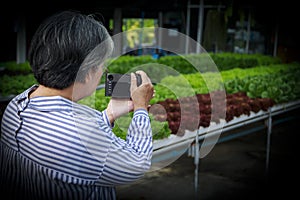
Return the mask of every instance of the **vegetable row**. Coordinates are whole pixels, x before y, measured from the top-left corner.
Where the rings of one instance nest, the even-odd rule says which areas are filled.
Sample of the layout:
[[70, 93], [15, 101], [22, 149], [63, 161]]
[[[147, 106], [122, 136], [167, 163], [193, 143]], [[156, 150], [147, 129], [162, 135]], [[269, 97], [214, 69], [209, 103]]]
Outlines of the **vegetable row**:
[[[257, 112], [260, 110], [266, 110], [275, 104], [300, 99], [300, 64], [296, 63], [282, 64], [276, 59], [271, 58], [267, 56], [239, 55], [211, 55], [214, 61], [206, 54], [204, 55], [187, 55], [188, 59], [198, 66], [195, 68], [182, 57], [178, 56], [162, 57], [159, 61], [155, 61], [150, 57], [121, 57], [111, 63], [110, 72], [126, 73], [140, 69], [146, 71], [155, 85], [155, 97], [151, 100], [149, 109], [151, 124], [154, 139], [161, 139], [167, 137], [171, 134], [183, 134], [185, 130], [194, 130], [200, 127], [207, 127], [212, 122], [218, 123], [221, 119], [225, 119], [227, 122], [241, 115], [248, 115], [252, 112]], [[36, 82], [32, 74], [25, 75], [2, 75], [0, 82], [0, 95], [4, 96], [12, 94], [18, 94], [32, 85]], [[110, 98], [104, 96], [104, 90], [97, 90], [94, 94], [78, 102], [87, 105], [101, 111], [106, 108]], [[132, 116], [132, 112], [126, 116], [119, 118], [115, 123], [114, 132], [120, 137], [125, 139], [127, 130]], [[214, 68], [216, 64], [217, 63], [218, 68]]]
[[[183, 75], [166, 77], [159, 83], [155, 85], [156, 95], [151, 101], [151, 106], [149, 110], [154, 134], [154, 139], [161, 139], [167, 137], [171, 134], [183, 135], [184, 130], [194, 130], [200, 127], [207, 127], [212, 122], [218, 123], [221, 119], [225, 119], [227, 122], [241, 115], [248, 115], [252, 112], [256, 113], [261, 110], [266, 110], [276, 104], [290, 101], [300, 99], [300, 92], [298, 86], [300, 86], [300, 66], [296, 64], [290, 65], [274, 65], [244, 69], [233, 69], [220, 72], [223, 82], [219, 82], [218, 74], [214, 73], [198, 73]], [[109, 101], [109, 97], [104, 97], [104, 90], [98, 90], [92, 96], [81, 101], [81, 103], [91, 106], [99, 110], [105, 109]], [[122, 138], [126, 138], [126, 132], [130, 122], [130, 115], [117, 120], [114, 130], [116, 134]], [[210, 84], [210, 88], [206, 87]]]

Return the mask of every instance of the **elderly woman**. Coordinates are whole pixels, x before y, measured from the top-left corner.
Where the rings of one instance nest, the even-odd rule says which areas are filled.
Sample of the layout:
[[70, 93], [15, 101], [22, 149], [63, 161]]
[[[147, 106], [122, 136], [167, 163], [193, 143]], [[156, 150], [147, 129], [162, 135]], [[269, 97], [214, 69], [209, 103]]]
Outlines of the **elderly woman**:
[[[117, 99], [111, 98], [107, 108], [101, 112], [75, 102], [90, 95], [95, 91], [104, 70], [104, 62], [111, 55], [113, 48], [113, 42], [104, 26], [92, 17], [81, 14], [79, 12], [63, 11], [52, 16], [42, 23], [33, 37], [29, 52], [29, 61], [38, 85], [34, 85], [15, 97], [8, 105], [3, 116], [1, 127], [0, 173], [1, 191], [11, 199], [116, 199], [115, 185], [124, 184], [137, 180], [150, 168], [152, 153], [152, 133], [147, 108], [149, 102], [153, 95], [153, 87], [149, 78], [143, 71], [137, 71], [141, 76], [143, 84], [137, 87], [135, 74], [131, 74], [131, 99]], [[116, 137], [112, 130], [114, 120], [133, 110], [133, 117], [129, 127], [126, 141]]]

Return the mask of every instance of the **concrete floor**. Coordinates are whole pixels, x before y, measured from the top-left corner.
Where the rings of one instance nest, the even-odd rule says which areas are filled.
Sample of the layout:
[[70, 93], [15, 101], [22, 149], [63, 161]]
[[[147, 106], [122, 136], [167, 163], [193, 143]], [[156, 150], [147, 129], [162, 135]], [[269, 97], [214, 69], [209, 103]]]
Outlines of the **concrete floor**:
[[[270, 156], [270, 160], [268, 170], [266, 170], [266, 145], [267, 131], [266, 129], [231, 140], [217, 144], [207, 156], [200, 160], [197, 193], [195, 189], [195, 167], [193, 158], [185, 154], [169, 166], [157, 171], [147, 173], [143, 178], [133, 184], [117, 187], [118, 200], [184, 200], [195, 199], [200, 200], [231, 199], [248, 199], [273, 198], [294, 199], [295, 195], [297, 196], [297, 190], [299, 179], [299, 164], [296, 164], [299, 157], [296, 153], [298, 149], [299, 119], [299, 110], [292, 112], [272, 118], [274, 122], [278, 119], [284, 119], [288, 117], [294, 117], [292, 120], [273, 125], [271, 141]], [[227, 133], [227, 134], [247, 130], [259, 124], [253, 124], [250, 126], [244, 127]]]

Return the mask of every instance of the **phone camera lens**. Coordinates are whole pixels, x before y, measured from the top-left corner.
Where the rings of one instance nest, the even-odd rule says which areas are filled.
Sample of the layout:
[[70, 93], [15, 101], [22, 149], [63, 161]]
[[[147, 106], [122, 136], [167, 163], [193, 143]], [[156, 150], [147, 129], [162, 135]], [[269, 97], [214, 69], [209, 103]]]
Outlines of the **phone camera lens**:
[[114, 77], [112, 76], [114, 75], [109, 74], [111, 75], [107, 75], [109, 76], [107, 77], [109, 81], [112, 81]]

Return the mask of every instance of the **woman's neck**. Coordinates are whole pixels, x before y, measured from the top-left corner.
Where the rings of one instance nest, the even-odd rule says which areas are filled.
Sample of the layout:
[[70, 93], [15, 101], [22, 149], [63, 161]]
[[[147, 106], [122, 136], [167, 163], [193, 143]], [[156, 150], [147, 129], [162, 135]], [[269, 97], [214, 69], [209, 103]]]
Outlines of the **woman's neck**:
[[31, 98], [41, 96], [59, 96], [63, 97], [72, 101], [74, 101], [73, 96], [73, 86], [71, 86], [67, 88], [61, 90], [59, 89], [50, 88], [42, 85], [39, 85], [36, 90], [34, 90], [30, 95], [29, 93], [29, 98]]

